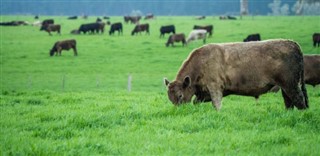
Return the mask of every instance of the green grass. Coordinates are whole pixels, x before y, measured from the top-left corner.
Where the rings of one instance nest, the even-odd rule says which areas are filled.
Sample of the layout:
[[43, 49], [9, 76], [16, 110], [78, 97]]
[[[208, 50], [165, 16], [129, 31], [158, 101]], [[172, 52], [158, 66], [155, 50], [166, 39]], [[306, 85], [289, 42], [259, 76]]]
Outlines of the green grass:
[[[310, 109], [303, 111], [294, 110], [290, 111], [285, 110], [283, 100], [280, 93], [264, 94], [257, 102], [253, 97], [231, 96], [223, 98], [222, 111], [216, 112], [210, 103], [174, 107], [167, 98], [166, 91], [162, 81], [162, 77], [174, 78], [182, 62], [193, 49], [202, 45], [201, 41], [194, 42], [185, 47], [178, 43], [175, 48], [165, 46], [168, 35], [160, 40], [159, 29], [161, 25], [175, 24], [177, 32], [188, 34], [194, 24], [214, 24], [214, 35], [206, 42], [215, 43], [241, 41], [250, 33], [261, 33], [262, 39], [285, 38], [297, 40], [305, 54], [320, 54], [320, 48], [312, 48], [311, 34], [320, 31], [320, 17], [255, 17], [253, 21], [251, 17], [235, 21], [221, 21], [216, 17], [199, 21], [189, 17], [172, 17], [159, 17], [152, 21], [142, 21], [150, 23], [151, 35], [130, 36], [134, 25], [124, 24], [124, 36], [94, 35], [70, 35], [70, 31], [77, 28], [83, 23], [93, 22], [97, 18], [91, 17], [87, 20], [80, 19], [73, 21], [66, 20], [66, 17], [47, 17], [62, 25], [62, 35], [49, 36], [46, 32], [39, 32], [39, 27], [26, 26], [14, 27], [0, 27], [1, 39], [1, 58], [0, 135], [0, 155], [7, 155], [318, 155], [320, 147], [320, 88], [308, 86]], [[61, 57], [49, 57], [49, 50], [55, 41], [72, 38], [77, 39], [79, 56], [74, 58], [72, 51], [63, 51]], [[33, 21], [32, 16], [1, 16], [1, 21], [22, 20]], [[126, 91], [128, 74], [132, 75], [132, 92]], [[123, 21], [122, 17], [111, 17], [111, 22]], [[106, 32], [110, 29], [107, 25]]]

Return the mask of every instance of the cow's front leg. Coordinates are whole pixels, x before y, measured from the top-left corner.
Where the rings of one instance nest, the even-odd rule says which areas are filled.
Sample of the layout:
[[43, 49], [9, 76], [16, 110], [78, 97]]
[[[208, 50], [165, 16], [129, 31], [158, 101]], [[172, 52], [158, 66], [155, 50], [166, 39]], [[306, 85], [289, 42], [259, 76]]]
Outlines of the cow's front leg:
[[217, 85], [211, 84], [213, 85], [208, 86], [208, 88], [210, 95], [213, 107], [215, 107], [215, 108], [218, 112], [221, 108], [222, 98], [223, 95], [221, 90]]

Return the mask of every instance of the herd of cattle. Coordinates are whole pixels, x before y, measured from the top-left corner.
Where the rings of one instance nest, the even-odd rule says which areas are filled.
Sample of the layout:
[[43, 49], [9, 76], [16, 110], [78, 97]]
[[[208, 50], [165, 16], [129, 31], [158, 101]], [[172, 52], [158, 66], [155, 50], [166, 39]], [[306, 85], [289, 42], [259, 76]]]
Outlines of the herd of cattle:
[[[275, 88], [281, 88], [282, 95], [287, 109], [291, 109], [295, 107], [299, 109], [305, 109], [309, 107], [308, 102], [308, 96], [305, 84], [309, 84], [315, 86], [320, 84], [320, 55], [303, 55], [299, 45], [295, 42], [290, 40], [269, 40], [261, 41], [261, 37], [259, 33], [249, 35], [242, 41], [247, 43], [238, 43], [208, 44], [199, 48], [194, 50], [182, 65], [175, 80], [172, 83], [165, 79], [165, 83], [169, 99], [173, 104], [180, 104], [190, 102], [193, 96], [195, 95], [194, 103], [205, 102], [211, 101], [214, 107], [218, 110], [221, 108], [221, 103], [222, 97], [233, 94], [257, 97]], [[165, 34], [170, 34], [166, 46], [172, 45], [176, 42], [182, 42], [183, 46], [194, 40], [202, 39], [205, 44], [206, 38], [212, 36], [214, 29], [213, 25], [204, 25], [206, 26], [195, 25], [186, 39], [185, 33], [177, 33], [174, 25], [160, 26], [160, 38], [164, 38]], [[118, 35], [122, 35], [123, 30], [123, 26], [121, 22], [113, 23], [109, 22], [105, 23], [99, 18], [93, 23], [89, 23], [80, 25], [79, 29], [72, 30], [71, 34], [104, 33], [105, 24], [110, 25], [109, 35], [113, 35], [118, 30]], [[50, 56], [57, 55], [61, 55], [62, 50], [74, 49], [74, 57], [78, 55], [75, 38], [70, 40], [57, 41], [49, 52]], [[150, 35], [150, 26], [148, 23], [144, 24], [140, 24], [141, 16], [124, 16], [124, 22], [135, 24], [135, 26], [131, 33], [133, 35], [143, 32]], [[43, 30], [49, 33], [54, 32], [61, 34], [61, 25], [55, 24], [53, 18], [42, 21], [40, 30]], [[320, 33], [313, 33], [312, 38], [314, 47], [320, 47]], [[11, 21], [13, 22], [0, 23], [0, 25], [26, 25], [21, 21]], [[144, 19], [152, 19], [155, 17], [151, 14]], [[235, 19], [231, 17], [219, 18], [222, 19]], [[67, 19], [77, 19], [77, 17], [70, 17]], [[196, 19], [203, 19], [206, 17], [199, 17]]]

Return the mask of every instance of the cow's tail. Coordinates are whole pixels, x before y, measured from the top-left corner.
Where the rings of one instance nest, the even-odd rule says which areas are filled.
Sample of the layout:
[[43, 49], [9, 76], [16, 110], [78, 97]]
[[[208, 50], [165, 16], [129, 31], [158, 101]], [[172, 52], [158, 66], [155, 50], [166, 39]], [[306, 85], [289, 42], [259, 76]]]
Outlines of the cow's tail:
[[305, 83], [304, 78], [304, 67], [302, 68], [301, 77], [301, 85], [302, 83], [301, 88], [302, 92], [303, 92], [305, 103], [306, 108], [309, 108], [308, 102], [309, 103], [307, 92]]

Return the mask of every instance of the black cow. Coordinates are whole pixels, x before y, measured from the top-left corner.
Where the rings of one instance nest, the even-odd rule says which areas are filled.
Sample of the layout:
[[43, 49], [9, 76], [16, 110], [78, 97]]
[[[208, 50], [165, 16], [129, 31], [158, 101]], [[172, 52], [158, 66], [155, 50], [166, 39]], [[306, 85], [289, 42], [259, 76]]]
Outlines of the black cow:
[[209, 32], [209, 36], [212, 36], [213, 26], [214, 25], [208, 25], [204, 26], [194, 25], [193, 29], [195, 30], [202, 29], [206, 30], [207, 32], [208, 34]]
[[316, 47], [317, 43], [319, 48], [320, 44], [320, 33], [314, 33], [313, 36], [313, 46]]
[[174, 35], [175, 33], [175, 26], [173, 25], [168, 25], [166, 26], [161, 26], [160, 31], [160, 38], [163, 37], [164, 37], [165, 33], [171, 33], [171, 31]]
[[3, 26], [17, 26], [24, 25], [28, 25], [28, 23], [24, 21], [12, 21], [10, 22], [1, 22], [0, 25]]
[[258, 33], [257, 34], [253, 34], [247, 35], [249, 36], [242, 41], [244, 42], [257, 41], [261, 41], [260, 34]]
[[99, 22], [102, 22], [102, 19], [98, 17], [96, 20], [97, 24]]
[[109, 35], [113, 35], [115, 31], [118, 31], [118, 35], [120, 35], [121, 32], [121, 35], [123, 30], [122, 23], [120, 22], [116, 23], [113, 23], [110, 28]]
[[232, 20], [236, 20], [237, 18], [233, 16], [227, 16], [227, 19]]
[[52, 24], [54, 24], [54, 20], [52, 19], [47, 19], [43, 21], [41, 27], [42, 30], [44, 28], [47, 27], [47, 25]]
[[95, 33], [95, 32], [98, 33], [101, 31], [102, 34], [104, 31], [104, 23], [90, 23], [88, 24], [82, 24], [79, 29], [79, 33], [83, 32], [85, 35], [87, 31], [88, 32]]
[[68, 17], [69, 20], [73, 20], [79, 18], [76, 16], [72, 16]]

